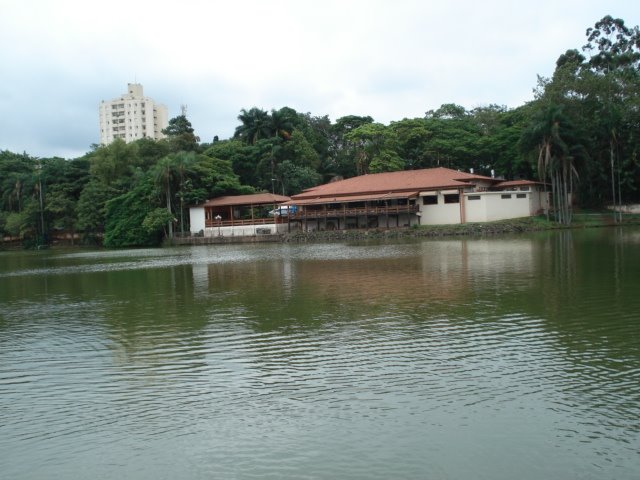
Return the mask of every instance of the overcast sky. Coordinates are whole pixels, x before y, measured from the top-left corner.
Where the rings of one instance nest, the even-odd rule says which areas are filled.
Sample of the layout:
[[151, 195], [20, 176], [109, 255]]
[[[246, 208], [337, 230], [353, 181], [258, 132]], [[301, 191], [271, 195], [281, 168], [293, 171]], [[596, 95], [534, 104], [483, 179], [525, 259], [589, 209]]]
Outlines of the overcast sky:
[[170, 118], [180, 114], [180, 105], [187, 105], [187, 115], [202, 141], [211, 141], [215, 134], [222, 139], [232, 136], [240, 109], [254, 106], [267, 110], [287, 106], [319, 116], [328, 115], [332, 121], [346, 115], [370, 115], [380, 123], [416, 117], [445, 103], [457, 103], [469, 109], [494, 103], [512, 108], [531, 100], [537, 75], [550, 76], [559, 55], [569, 48], [580, 48], [586, 41], [585, 30], [607, 14], [624, 19], [628, 27], [640, 24], [639, 0], [471, 0], [467, 1], [359, 0], [273, 0], [263, 1], [171, 0], [136, 1], [132, 0], [0, 0], [0, 149], [42, 157], [57, 156], [71, 158], [85, 154], [99, 139], [98, 104], [126, 93], [128, 82], [143, 83], [145, 95], [167, 106]]

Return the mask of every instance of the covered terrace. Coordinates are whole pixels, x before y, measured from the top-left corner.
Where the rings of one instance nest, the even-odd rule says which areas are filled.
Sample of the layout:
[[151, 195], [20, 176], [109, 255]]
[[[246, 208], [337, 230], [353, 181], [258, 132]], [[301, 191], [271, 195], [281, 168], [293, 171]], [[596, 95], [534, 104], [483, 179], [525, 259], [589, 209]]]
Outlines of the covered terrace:
[[411, 218], [418, 214], [419, 208], [417, 201], [420, 192], [390, 192], [381, 194], [367, 194], [297, 199], [284, 204], [297, 206], [296, 212], [287, 218], [292, 223], [297, 222], [302, 230], [317, 229], [338, 230], [356, 228], [389, 228], [411, 223]]
[[287, 222], [279, 215], [274, 215], [272, 211], [291, 198], [266, 192], [257, 194], [219, 197], [209, 200], [204, 203], [190, 208], [191, 235], [218, 236], [238, 236], [276, 233], [281, 230], [280, 226]]
[[205, 227], [231, 226], [269, 224], [278, 223], [279, 217], [269, 216], [268, 212], [274, 209], [279, 205], [290, 200], [289, 197], [267, 193], [231, 196], [224, 196], [209, 200], [203, 204], [205, 220]]

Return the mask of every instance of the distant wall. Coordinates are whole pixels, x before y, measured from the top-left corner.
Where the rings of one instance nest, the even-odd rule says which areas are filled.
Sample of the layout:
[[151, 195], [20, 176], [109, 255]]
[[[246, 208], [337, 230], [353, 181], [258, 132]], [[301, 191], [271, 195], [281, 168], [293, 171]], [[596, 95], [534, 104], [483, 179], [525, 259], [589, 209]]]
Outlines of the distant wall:
[[[503, 191], [501, 192], [484, 192], [481, 196], [481, 201], [485, 201], [485, 219], [480, 221], [492, 221], [531, 216], [531, 211], [530, 202], [531, 192], [511, 191]], [[467, 221], [475, 221], [468, 218]]]
[[613, 206], [606, 207], [610, 210], [618, 211], [624, 213], [640, 214], [640, 204], [629, 204], [631, 205]]
[[224, 237], [243, 236], [255, 236], [284, 233], [288, 232], [288, 226], [286, 223], [276, 224], [271, 224], [248, 225], [232, 226], [208, 227], [204, 231], [205, 237], [211, 237], [220, 236]]
[[194, 234], [205, 230], [205, 212], [204, 207], [190, 207], [190, 230], [192, 234]]

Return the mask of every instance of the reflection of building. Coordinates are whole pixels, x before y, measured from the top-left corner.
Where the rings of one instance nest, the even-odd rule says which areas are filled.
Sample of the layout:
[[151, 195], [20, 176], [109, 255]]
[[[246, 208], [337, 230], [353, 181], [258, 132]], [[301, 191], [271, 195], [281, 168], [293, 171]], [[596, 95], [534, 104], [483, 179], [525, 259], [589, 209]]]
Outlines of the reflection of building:
[[128, 143], [143, 138], [159, 139], [164, 138], [162, 131], [168, 124], [167, 108], [163, 105], [155, 103], [153, 99], [143, 96], [143, 87], [140, 83], [128, 84], [128, 92], [108, 102], [102, 101], [99, 108], [100, 122], [100, 144], [107, 145], [118, 137]]
[[366, 248], [364, 256], [361, 247], [341, 246], [338, 256], [334, 245], [293, 246], [281, 245], [264, 249], [250, 250], [244, 261], [238, 261], [238, 255], [231, 250], [229, 260], [206, 264], [193, 271], [194, 285], [198, 285], [200, 292], [234, 292], [240, 295], [251, 297], [252, 303], [261, 304], [285, 303], [290, 300], [303, 304], [309, 300], [339, 304], [363, 304], [374, 305], [410, 302], [456, 302], [486, 290], [494, 291], [502, 285], [511, 292], [519, 285], [527, 287], [540, 255], [540, 246], [530, 238], [502, 240], [497, 238], [485, 239], [464, 239], [437, 240], [430, 239], [389, 249], [385, 246]]
[[491, 221], [535, 215], [548, 203], [539, 183], [523, 180], [506, 182], [499, 179], [443, 168], [432, 168], [419, 170], [392, 172], [359, 176], [311, 188], [293, 197], [287, 204], [297, 206], [296, 214], [289, 217], [290, 222], [296, 222], [305, 230], [339, 230], [357, 228], [388, 228], [418, 225], [450, 224]]

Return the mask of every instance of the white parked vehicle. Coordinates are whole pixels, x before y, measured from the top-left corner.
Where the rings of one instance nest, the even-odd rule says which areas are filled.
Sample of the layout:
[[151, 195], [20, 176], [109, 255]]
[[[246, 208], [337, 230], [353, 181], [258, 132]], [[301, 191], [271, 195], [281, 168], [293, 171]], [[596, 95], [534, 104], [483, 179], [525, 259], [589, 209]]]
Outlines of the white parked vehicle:
[[287, 216], [295, 214], [297, 210], [297, 207], [293, 205], [289, 206], [285, 205], [282, 205], [270, 211], [269, 212], [269, 216]]

